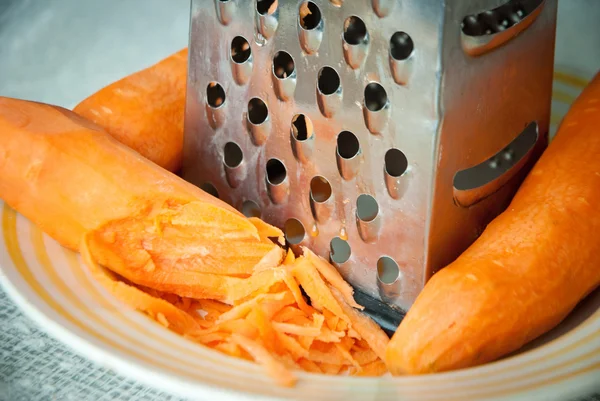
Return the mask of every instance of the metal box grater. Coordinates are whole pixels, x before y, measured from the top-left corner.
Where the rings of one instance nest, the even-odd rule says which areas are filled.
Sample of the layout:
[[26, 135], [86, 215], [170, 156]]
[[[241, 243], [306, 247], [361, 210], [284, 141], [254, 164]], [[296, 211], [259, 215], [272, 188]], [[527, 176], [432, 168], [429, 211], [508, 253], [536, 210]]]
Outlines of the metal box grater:
[[332, 262], [359, 292], [401, 310], [407, 310], [432, 274], [458, 256], [481, 232], [485, 225], [507, 205], [522, 179], [547, 144], [551, 97], [557, 0], [311, 0], [192, 0], [183, 177], [245, 212], [282, 228], [291, 246], [305, 245]]

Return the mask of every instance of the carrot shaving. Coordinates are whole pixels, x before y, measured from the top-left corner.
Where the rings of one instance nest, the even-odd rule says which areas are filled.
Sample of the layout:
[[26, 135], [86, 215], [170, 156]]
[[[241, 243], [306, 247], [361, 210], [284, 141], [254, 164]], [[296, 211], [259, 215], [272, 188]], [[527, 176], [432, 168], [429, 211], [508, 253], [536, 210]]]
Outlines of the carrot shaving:
[[345, 359], [356, 368], [359, 370], [361, 369], [361, 365], [354, 359], [348, 349], [341, 344], [337, 343], [333, 345], [336, 347], [336, 348]]
[[276, 332], [273, 326], [260, 307], [255, 307], [247, 317], [247, 321], [258, 329], [258, 332], [265, 346], [269, 351], [281, 354], [284, 350], [284, 347], [277, 341]]
[[315, 342], [309, 351], [308, 359], [314, 362], [321, 363], [328, 363], [340, 365], [351, 364], [340, 351], [334, 345], [330, 344], [326, 344], [326, 347], [320, 346], [315, 346], [316, 342]]
[[301, 336], [306, 336], [315, 337], [320, 334], [320, 329], [316, 327], [312, 327], [302, 326], [287, 323], [273, 322], [273, 327], [277, 330], [283, 333], [296, 335]]
[[288, 249], [287, 253], [283, 262], [284, 265], [289, 266], [289, 265], [293, 265], [296, 258], [292, 250], [290, 249]]
[[338, 300], [339, 304], [349, 318], [353, 329], [364, 339], [377, 355], [380, 359], [385, 360], [385, 353], [389, 338], [375, 322], [365, 315], [360, 313], [345, 302], [341, 293], [335, 289], [332, 289], [333, 296]]
[[320, 257], [315, 254], [307, 248], [303, 247], [303, 253], [316, 268], [329, 284], [338, 290], [343, 296], [346, 302], [353, 307], [362, 310], [364, 307], [356, 303], [353, 297], [354, 290], [343, 278], [339, 272], [330, 264]]
[[256, 297], [234, 307], [227, 311], [223, 313], [219, 316], [218, 322], [222, 322], [227, 320], [231, 320], [243, 318], [254, 308], [262, 302], [268, 300], [279, 301], [284, 299], [286, 294], [284, 293], [276, 293], [274, 294], [261, 294]]
[[336, 342], [334, 343], [340, 342], [341, 338], [345, 336], [345, 332], [336, 332], [331, 330], [327, 327], [323, 327], [320, 334], [315, 338], [318, 340], [324, 342]]
[[279, 331], [275, 331], [277, 339], [282, 345], [289, 353], [296, 362], [302, 358], [308, 358], [308, 351], [299, 344], [297, 340], [290, 336]]
[[355, 329], [349, 328], [347, 331], [347, 335], [352, 338], [356, 339], [360, 339], [361, 338], [359, 333], [354, 330]]
[[284, 281], [291, 292], [294, 296], [295, 300], [299, 307], [305, 314], [309, 315], [313, 313], [314, 309], [308, 305], [301, 292], [299, 285], [291, 274], [284, 274]]
[[287, 306], [278, 311], [273, 318], [276, 321], [283, 322], [287, 322], [295, 318], [300, 317], [304, 317], [303, 311], [298, 308], [294, 306]]
[[293, 295], [286, 289], [283, 299], [279, 300], [267, 300], [261, 303], [261, 306], [267, 318], [272, 319], [274, 315], [275, 315], [281, 310], [285, 307], [294, 304], [295, 301]]
[[332, 330], [336, 330], [337, 329], [337, 325], [339, 321], [339, 317], [338, 317], [328, 310], [326, 308], [324, 311], [323, 309], [323, 314], [325, 317], [325, 321], [328, 328]]
[[371, 349], [365, 350], [357, 348], [354, 348], [351, 352], [352, 358], [357, 361], [356, 362], [362, 366], [370, 363], [373, 362], [379, 358], [377, 356]]
[[232, 309], [232, 306], [214, 300], [206, 299], [202, 299], [197, 301], [199, 305], [200, 308], [207, 311], [209, 310], [213, 310], [219, 313], [225, 313]]
[[237, 344], [230, 342], [226, 342], [217, 344], [214, 348], [228, 355], [244, 359], [252, 360], [251, 356], [244, 352], [242, 350]]
[[313, 264], [305, 257], [299, 257], [292, 268], [293, 274], [310, 298], [313, 306], [319, 310], [327, 309], [337, 316], [345, 320], [349, 320], [332, 294], [329, 288]]
[[297, 362], [299, 366], [300, 366], [306, 371], [314, 373], [324, 373], [319, 366], [314, 362], [304, 358], [302, 359], [301, 359]]
[[193, 336], [189, 336], [188, 338], [206, 345], [211, 343], [218, 342], [222, 342], [227, 341], [230, 335], [229, 333], [219, 332], [214, 332], [216, 333], [211, 333]]
[[351, 374], [355, 376], [374, 377], [381, 376], [387, 372], [386, 364], [381, 360], [377, 360], [365, 365], [359, 370], [356, 370]]
[[258, 218], [254, 217], [247, 218], [256, 228], [261, 241], [269, 243], [272, 243], [271, 239], [275, 239], [281, 246], [285, 245], [284, 236], [283, 232], [279, 229], [269, 224]]
[[296, 383], [297, 379], [285, 366], [271, 355], [262, 345], [255, 341], [235, 333], [231, 337], [231, 341], [233, 342], [250, 354], [256, 362], [260, 363], [267, 371], [271, 377], [275, 379], [281, 386], [291, 387]]
[[343, 367], [343, 365], [334, 364], [326, 363], [319, 363], [321, 369], [322, 369], [323, 373], [330, 375], [337, 375]]

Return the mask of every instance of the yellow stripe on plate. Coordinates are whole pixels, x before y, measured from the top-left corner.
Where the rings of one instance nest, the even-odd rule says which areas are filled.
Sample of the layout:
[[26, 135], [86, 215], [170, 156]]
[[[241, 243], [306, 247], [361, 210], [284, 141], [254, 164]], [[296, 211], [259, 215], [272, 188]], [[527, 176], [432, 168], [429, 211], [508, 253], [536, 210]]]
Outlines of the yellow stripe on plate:
[[578, 76], [561, 71], [555, 71], [553, 76], [554, 80], [576, 87], [582, 89], [587, 86], [589, 80]]

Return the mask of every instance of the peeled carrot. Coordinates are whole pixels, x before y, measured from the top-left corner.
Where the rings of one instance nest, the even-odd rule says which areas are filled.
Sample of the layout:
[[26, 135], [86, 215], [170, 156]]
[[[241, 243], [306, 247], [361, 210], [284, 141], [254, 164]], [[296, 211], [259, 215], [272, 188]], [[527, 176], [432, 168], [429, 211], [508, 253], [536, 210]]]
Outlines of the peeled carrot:
[[600, 74], [598, 74], [574, 103], [561, 124], [556, 136], [522, 185], [507, 210], [491, 223], [476, 242], [454, 262], [439, 272], [428, 282], [389, 343], [386, 356], [387, 367], [394, 374], [416, 374], [445, 371], [473, 366], [492, 361], [514, 351], [559, 324], [582, 299], [600, 285], [600, 271], [598, 259], [600, 224], [600, 111]]
[[74, 109], [76, 113], [101, 126], [116, 139], [167, 170], [174, 172], [180, 169], [182, 160], [184, 119], [188, 53], [187, 48], [172, 55], [150, 67], [130, 75], [103, 88], [78, 104]]
[[[229, 302], [250, 294], [243, 291], [244, 285], [237, 277], [248, 277], [264, 257], [273, 258], [269, 251], [277, 252], [275, 259], [283, 260], [284, 252], [269, 240], [261, 240], [257, 228], [239, 212], [176, 176], [160, 168], [119, 143], [99, 128], [65, 109], [37, 103], [0, 97], [0, 197], [63, 245], [77, 251], [84, 234], [89, 234], [89, 249], [95, 260], [134, 283], [183, 296], [208, 297], [216, 292], [222, 295], [222, 300]], [[266, 277], [256, 285], [275, 281], [277, 277]]]

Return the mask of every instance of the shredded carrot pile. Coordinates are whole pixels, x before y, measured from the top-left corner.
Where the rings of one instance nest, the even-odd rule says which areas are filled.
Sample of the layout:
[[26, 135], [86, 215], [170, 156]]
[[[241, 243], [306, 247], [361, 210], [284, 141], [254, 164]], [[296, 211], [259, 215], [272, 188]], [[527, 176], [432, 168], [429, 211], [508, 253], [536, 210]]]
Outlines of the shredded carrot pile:
[[[139, 280], [134, 282], [121, 276], [127, 267], [121, 267], [113, 272], [102, 267], [94, 254], [104, 251], [97, 241], [98, 233], [90, 232], [83, 241], [80, 249], [84, 260], [94, 277], [118, 299], [131, 307], [144, 313], [165, 327], [195, 342], [232, 356], [260, 363], [277, 384], [292, 387], [297, 381], [294, 371], [300, 370], [331, 375], [379, 376], [387, 372], [384, 362], [385, 350], [389, 339], [377, 324], [359, 310], [364, 309], [354, 301], [352, 288], [332, 265], [306, 248], [302, 248], [302, 255], [297, 258], [290, 249], [285, 254], [271, 251], [272, 257], [265, 257], [256, 263], [251, 274], [242, 276], [239, 269], [233, 268], [230, 275], [201, 273], [202, 268], [195, 268], [183, 257], [183, 263], [172, 268], [179, 274], [190, 272], [206, 278], [202, 291], [165, 286], [155, 267], [142, 269], [139, 273], [148, 277], [141, 285]], [[283, 243], [281, 231], [257, 219], [249, 219], [256, 228], [262, 244]]]

